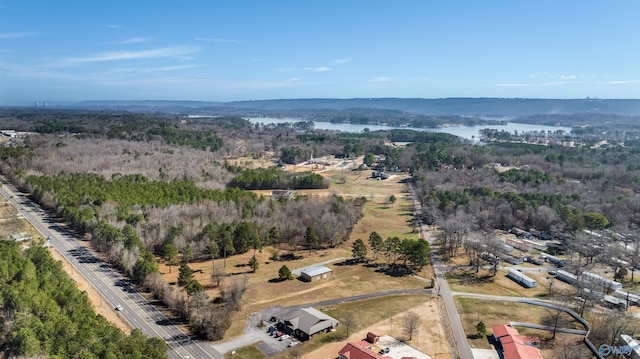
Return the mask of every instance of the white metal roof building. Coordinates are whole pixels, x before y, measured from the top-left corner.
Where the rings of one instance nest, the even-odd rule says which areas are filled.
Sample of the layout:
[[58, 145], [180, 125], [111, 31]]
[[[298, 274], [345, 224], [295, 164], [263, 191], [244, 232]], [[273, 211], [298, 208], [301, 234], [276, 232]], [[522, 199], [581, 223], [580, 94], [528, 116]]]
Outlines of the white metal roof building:
[[325, 266], [315, 266], [302, 270], [300, 277], [303, 280], [310, 282], [314, 280], [319, 280], [327, 277], [332, 274], [332, 270]]
[[510, 268], [508, 271], [507, 277], [524, 286], [528, 288], [532, 288], [537, 286], [537, 281], [515, 270]]
[[619, 337], [627, 344], [629, 353], [628, 358], [633, 359], [640, 359], [640, 344], [632, 337], [628, 335], [624, 334], [623, 334]]

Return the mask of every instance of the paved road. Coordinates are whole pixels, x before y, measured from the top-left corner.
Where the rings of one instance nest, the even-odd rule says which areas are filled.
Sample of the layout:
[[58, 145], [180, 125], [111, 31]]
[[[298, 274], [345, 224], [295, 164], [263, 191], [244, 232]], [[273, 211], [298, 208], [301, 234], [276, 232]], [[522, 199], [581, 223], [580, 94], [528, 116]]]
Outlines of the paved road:
[[586, 335], [588, 331], [584, 330], [565, 328], [559, 327], [554, 329], [554, 327], [550, 326], [541, 325], [521, 322], [509, 322], [509, 326], [513, 327], [515, 326], [529, 328], [549, 331], [553, 331], [566, 333], [580, 335]]
[[[440, 261], [433, 251], [430, 258], [434, 268], [438, 291], [438, 295], [442, 298], [453, 333], [453, 340], [458, 352], [459, 358], [464, 359], [474, 359], [473, 354], [465, 333], [450, 290], [445, 277], [448, 267]], [[431, 236], [429, 230], [424, 224], [420, 224], [420, 228], [424, 239], [428, 241], [433, 249], [434, 240]], [[416, 219], [421, 218], [421, 205], [416, 197], [412, 187], [410, 185], [416, 214]]]
[[532, 300], [528, 298], [512, 296], [505, 296], [485, 294], [475, 293], [471, 293], [451, 291], [451, 296], [458, 296], [462, 297], [479, 299], [486, 300], [504, 301], [523, 302], [524, 300], [528, 301], [532, 301], [544, 303], [548, 303], [552, 304], [554, 302], [549, 300], [539, 299]]
[[147, 336], [160, 338], [169, 344], [168, 354], [170, 358], [219, 359], [223, 357], [207, 344], [196, 342], [192, 340], [128, 284], [127, 280], [105, 263], [95, 256], [79, 241], [48, 218], [42, 210], [20, 194], [1, 177], [2, 186], [0, 192], [45, 238], [50, 238], [46, 243], [57, 249], [72, 265], [81, 274], [99, 291], [105, 304], [115, 307], [119, 305], [123, 308], [119, 313], [132, 327], [141, 329]]

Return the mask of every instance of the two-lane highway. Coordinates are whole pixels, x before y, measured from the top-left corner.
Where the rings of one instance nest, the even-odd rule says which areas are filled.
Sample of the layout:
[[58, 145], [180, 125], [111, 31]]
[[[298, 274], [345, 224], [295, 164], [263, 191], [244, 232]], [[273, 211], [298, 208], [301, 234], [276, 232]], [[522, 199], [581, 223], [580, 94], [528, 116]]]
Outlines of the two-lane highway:
[[129, 285], [128, 281], [108, 265], [98, 258], [86, 247], [65, 230], [46, 217], [44, 212], [19, 193], [2, 178], [0, 192], [47, 240], [48, 244], [57, 249], [90, 284], [96, 288], [106, 302], [114, 308], [122, 308], [119, 312], [132, 327], [141, 329], [147, 336], [160, 338], [169, 344], [168, 354], [170, 358], [215, 359], [222, 359], [209, 345], [191, 340], [184, 332], [175, 325]]

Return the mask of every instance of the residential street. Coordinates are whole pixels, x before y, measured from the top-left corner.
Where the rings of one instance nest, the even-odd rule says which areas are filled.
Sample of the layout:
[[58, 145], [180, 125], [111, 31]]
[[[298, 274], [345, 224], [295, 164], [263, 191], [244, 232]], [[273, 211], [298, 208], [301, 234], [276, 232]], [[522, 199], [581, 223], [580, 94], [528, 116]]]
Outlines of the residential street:
[[[471, 348], [467, 341], [465, 333], [450, 290], [447, 282], [445, 276], [447, 270], [447, 266], [441, 262], [432, 250], [431, 255], [431, 262], [434, 268], [437, 286], [436, 286], [438, 295], [443, 300], [453, 335], [453, 344], [457, 349], [459, 359], [473, 359]], [[433, 250], [435, 238], [432, 237], [426, 225], [420, 223], [422, 238], [428, 241]], [[413, 188], [411, 188], [412, 195], [415, 208], [415, 218], [422, 218], [421, 205], [414, 194]]]

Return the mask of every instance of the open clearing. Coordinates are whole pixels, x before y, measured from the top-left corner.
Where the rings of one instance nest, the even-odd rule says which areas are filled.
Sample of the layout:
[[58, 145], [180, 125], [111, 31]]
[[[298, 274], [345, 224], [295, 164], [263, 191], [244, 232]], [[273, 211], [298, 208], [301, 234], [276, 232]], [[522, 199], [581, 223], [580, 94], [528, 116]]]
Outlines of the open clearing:
[[[484, 322], [487, 329], [487, 334], [490, 335], [492, 327], [498, 325], [504, 325], [510, 322], [522, 322], [534, 324], [544, 324], [544, 318], [553, 314], [555, 314], [555, 310], [529, 304], [513, 302], [502, 302], [498, 301], [456, 297], [455, 302], [465, 331], [468, 335], [476, 333], [475, 327], [479, 321]], [[566, 313], [562, 313], [560, 317], [561, 327], [576, 329], [585, 329], [582, 325]], [[543, 340], [551, 337], [551, 332], [522, 328], [517, 328], [520, 334], [538, 336]], [[484, 338], [467, 338], [472, 347], [488, 349], [492, 348], [486, 337]]]
[[[324, 196], [333, 194], [348, 197], [367, 197], [367, 202], [364, 208], [364, 217], [357, 223], [348, 241], [334, 248], [321, 249], [315, 252], [305, 251], [293, 251], [300, 259], [284, 262], [269, 260], [273, 251], [278, 250], [282, 253], [289, 251], [272, 247], [266, 247], [255, 253], [260, 265], [256, 273], [252, 273], [247, 264], [253, 255], [253, 251], [227, 258], [225, 267], [223, 269], [223, 259], [215, 259], [216, 271], [224, 270], [228, 275], [221, 284], [221, 288], [231, 280], [247, 278], [248, 285], [243, 301], [243, 309], [234, 316], [233, 324], [226, 333], [225, 338], [230, 338], [241, 334], [244, 327], [245, 319], [249, 314], [275, 305], [290, 306], [395, 289], [412, 289], [425, 288], [431, 279], [430, 269], [426, 268], [419, 274], [425, 278], [408, 277], [393, 277], [362, 265], [339, 265], [346, 259], [351, 258], [351, 242], [358, 238], [363, 239], [366, 243], [371, 232], [376, 231], [384, 238], [391, 236], [397, 236], [401, 238], [419, 238], [412, 226], [412, 205], [407, 185], [401, 182], [407, 175], [398, 175], [384, 181], [369, 179], [370, 171], [325, 171], [321, 173], [332, 181], [330, 189], [318, 190], [292, 191], [297, 194]], [[333, 270], [333, 276], [324, 280], [308, 283], [297, 280], [281, 282], [273, 282], [281, 266], [285, 264], [292, 270], [329, 260], [336, 261], [325, 265]], [[219, 289], [212, 280], [213, 266], [211, 261], [191, 262], [189, 266], [196, 271], [195, 278], [204, 285], [210, 298], [219, 297]], [[177, 280], [178, 268], [174, 266], [169, 274], [169, 268], [162, 262], [159, 270], [170, 284]], [[392, 206], [387, 201], [392, 194], [398, 199]], [[270, 196], [272, 191], [255, 191], [261, 195]], [[385, 263], [387, 259], [380, 256], [378, 263]], [[340, 176], [337, 184], [334, 177]], [[306, 166], [295, 166], [298, 170]]]
[[559, 290], [568, 291], [572, 290], [571, 286], [561, 281], [557, 280], [551, 275], [544, 270], [523, 273], [538, 282], [538, 286], [533, 288], [525, 288], [507, 277], [507, 268], [498, 270], [496, 276], [491, 276], [493, 270], [481, 268], [479, 272], [475, 274], [475, 268], [463, 268], [454, 270], [448, 273], [447, 278], [451, 291], [505, 296], [513, 296], [535, 298], [548, 296], [550, 284], [552, 282], [551, 288], [555, 293]]
[[[307, 342], [270, 358], [277, 359], [291, 359], [298, 358], [305, 359], [328, 358], [336, 358], [338, 352], [347, 342], [358, 341], [366, 337], [367, 332], [373, 332], [379, 335], [390, 335], [399, 339], [407, 339], [407, 335], [403, 331], [402, 318], [407, 311], [412, 311], [420, 316], [420, 326], [411, 341], [405, 341], [410, 345], [424, 352], [435, 359], [447, 359], [451, 358], [446, 337], [440, 324], [436, 298], [432, 296], [403, 295], [372, 299], [332, 306], [322, 307], [323, 311], [336, 318], [341, 318], [351, 312], [356, 319], [354, 327], [347, 338], [335, 342], [323, 343], [323, 336], [317, 336]], [[233, 357], [229, 353], [225, 358], [260, 359], [268, 358], [253, 347], [239, 349]], [[392, 301], [393, 305], [389, 305]]]

